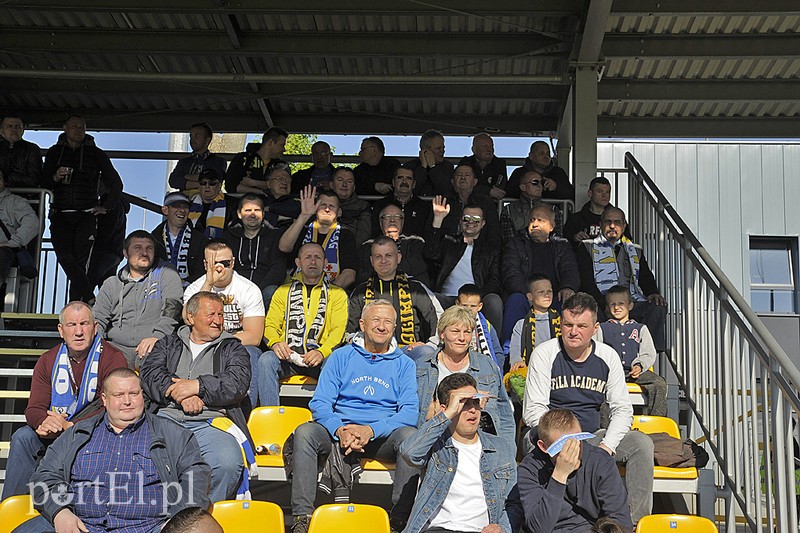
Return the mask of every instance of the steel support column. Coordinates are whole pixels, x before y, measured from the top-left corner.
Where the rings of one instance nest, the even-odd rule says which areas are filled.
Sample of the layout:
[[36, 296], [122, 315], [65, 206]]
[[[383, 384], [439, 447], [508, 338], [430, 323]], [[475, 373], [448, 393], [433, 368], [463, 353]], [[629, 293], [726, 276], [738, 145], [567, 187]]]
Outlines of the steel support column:
[[585, 200], [585, 192], [588, 188], [589, 184], [596, 174], [597, 168], [597, 98], [598, 72], [597, 67], [580, 67], [576, 68], [573, 90], [573, 139], [574, 143], [573, 160], [574, 183], [576, 192], [576, 206], [582, 205]]

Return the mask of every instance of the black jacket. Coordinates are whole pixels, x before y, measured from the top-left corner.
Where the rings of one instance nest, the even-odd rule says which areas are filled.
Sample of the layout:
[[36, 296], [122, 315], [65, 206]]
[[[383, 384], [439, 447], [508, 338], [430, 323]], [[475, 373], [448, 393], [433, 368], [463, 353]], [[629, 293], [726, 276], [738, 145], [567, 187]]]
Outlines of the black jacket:
[[399, 160], [393, 157], [388, 157], [384, 155], [380, 160], [377, 165], [373, 166], [363, 162], [358, 165], [353, 169], [356, 189], [356, 194], [360, 195], [374, 195], [379, 194], [375, 189], [375, 184], [380, 182], [391, 185], [395, 172], [401, 165]]
[[474, 189], [481, 194], [488, 195], [493, 186], [507, 191], [508, 180], [507, 165], [506, 160], [502, 158], [494, 157], [485, 167], [481, 167], [474, 155], [470, 156], [465, 156], [459, 161], [459, 165], [466, 164], [472, 166], [477, 173], [478, 182]]
[[503, 254], [502, 267], [503, 287], [507, 295], [519, 292], [523, 294], [527, 292], [527, 281], [530, 276], [537, 273], [547, 275], [550, 279], [556, 294], [562, 289], [568, 288], [577, 292], [581, 285], [578, 267], [574, 252], [568, 242], [564, 239], [553, 235], [546, 243], [537, 243], [531, 240], [526, 229], [522, 230], [512, 239], [506, 243]]
[[432, 215], [432, 204], [430, 200], [425, 200], [414, 194], [409, 201], [403, 204], [395, 198], [394, 194], [390, 193], [383, 198], [373, 202], [372, 209], [372, 235], [381, 235], [380, 222], [380, 212], [389, 205], [394, 205], [400, 208], [404, 214], [403, 229], [403, 235], [416, 235], [422, 237], [425, 235], [429, 219]]
[[[480, 288], [483, 295], [493, 293], [502, 294], [502, 287], [500, 277], [500, 255], [499, 240], [482, 231], [480, 237], [474, 241], [473, 250], [471, 260], [472, 272], [476, 285]], [[440, 229], [433, 229], [428, 240], [425, 245], [425, 256], [429, 259], [441, 264], [439, 271], [434, 284], [434, 290], [440, 292], [446, 279], [450, 275], [462, 256], [467, 246], [462, 237], [455, 237], [448, 235]]]
[[[213, 373], [198, 376], [199, 386], [199, 396], [208, 407], [215, 408], [224, 408], [229, 418], [239, 427], [252, 443], [242, 408], [250, 385], [252, 372], [250, 358], [245, 348], [238, 339], [227, 333], [223, 332], [220, 338], [214, 341]], [[151, 352], [142, 362], [140, 376], [144, 393], [150, 401], [150, 411], [155, 412], [174, 403], [172, 399], [165, 396], [166, 391], [172, 383], [181, 357], [191, 357], [188, 345], [180, 336], [187, 335], [188, 326], [183, 326], [176, 332], [157, 341]]]
[[[170, 517], [187, 507], [194, 506], [205, 508], [209, 507], [208, 490], [210, 479], [210, 469], [202, 457], [198, 443], [190, 431], [164, 418], [145, 413], [145, 422], [149, 425], [151, 441], [150, 452], [161, 481], [167, 484], [164, 501], [170, 503], [168, 511]], [[72, 467], [79, 450], [89, 442], [93, 431], [98, 425], [105, 422], [106, 416], [96, 416], [78, 422], [66, 431], [48, 447], [47, 451], [32, 479], [35, 506], [51, 524], [56, 513], [66, 506], [58, 503], [62, 501], [55, 495], [64, 494], [71, 501], [73, 495], [70, 484]]]
[[[551, 162], [551, 165], [540, 172], [542, 176], [553, 180], [556, 184], [556, 189], [552, 191], [548, 191], [543, 188], [542, 197], [546, 199], [561, 199], [574, 200], [575, 196], [574, 186], [570, 183], [565, 171]], [[507, 196], [516, 198], [520, 197], [519, 183], [523, 175], [529, 171], [536, 170], [533, 165], [530, 159], [526, 158], [522, 166], [515, 169], [510, 176], [507, 191]]]
[[[477, 186], [468, 199], [467, 204], [472, 204], [481, 207], [486, 224], [482, 231], [490, 235], [495, 235], [500, 236], [501, 232], [497, 203], [489, 196], [479, 193]], [[450, 207], [450, 212], [443, 221], [441, 228], [449, 235], [456, 236], [460, 234], [460, 222], [463, 212], [464, 204], [462, 203], [458, 194], [454, 192], [446, 197], [447, 202]], [[426, 234], [423, 236], [428, 240], [430, 232], [432, 228], [433, 216], [431, 211], [426, 226]]]
[[[102, 184], [105, 192], [102, 205], [109, 211], [119, 206], [123, 187], [121, 179], [107, 154], [95, 145], [94, 138], [87, 134], [81, 145], [74, 149], [67, 144], [66, 135], [62, 133], [59, 137], [57, 143], [48, 150], [40, 180], [41, 187], [54, 191], [53, 208], [61, 210], [85, 210], [100, 205], [97, 192]], [[53, 177], [58, 167], [69, 167], [74, 168], [70, 184], [54, 181]]]
[[235, 271], [256, 284], [261, 290], [270, 285], [279, 285], [283, 283], [286, 277], [287, 256], [278, 250], [278, 242], [282, 234], [282, 230], [274, 229], [264, 225], [257, 236], [251, 240], [244, 236], [244, 229], [241, 224], [236, 224], [227, 228], [222, 237], [231, 247], [236, 258]]
[[24, 140], [14, 143], [13, 147], [4, 138], [0, 137], [0, 169], [3, 173], [6, 187], [26, 187], [35, 188], [40, 186], [40, 177], [42, 173], [42, 161], [41, 150], [38, 145]]
[[[187, 261], [188, 273], [188, 277], [183, 281], [190, 283], [194, 281], [206, 273], [203, 263], [204, 259], [204, 247], [207, 240], [202, 231], [193, 231], [190, 238]], [[164, 221], [153, 229], [151, 233], [156, 241], [156, 256], [165, 261], [169, 262], [167, 250], [167, 243], [165, 239], [165, 230], [167, 222]], [[188, 220], [186, 224], [192, 224]]]
[[[431, 281], [424, 255], [425, 240], [416, 235], [407, 236], [401, 235], [397, 242], [401, 256], [401, 260], [397, 268], [410, 277], [430, 287]], [[368, 239], [359, 248], [359, 265], [355, 284], [365, 282], [373, 272], [370, 259], [371, 253], [371, 247], [374, 239]]]
[[[416, 341], [425, 342], [437, 332], [438, 316], [432, 298], [436, 298], [419, 282], [409, 278], [409, 288], [412, 302]], [[356, 286], [349, 298], [349, 315], [347, 333], [353, 333], [359, 331], [359, 319], [365, 303], [366, 282]], [[375, 287], [375, 299], [382, 298], [392, 302], [398, 314], [394, 337], [399, 340], [399, 336], [401, 332], [400, 313], [396, 281], [379, 281]]]

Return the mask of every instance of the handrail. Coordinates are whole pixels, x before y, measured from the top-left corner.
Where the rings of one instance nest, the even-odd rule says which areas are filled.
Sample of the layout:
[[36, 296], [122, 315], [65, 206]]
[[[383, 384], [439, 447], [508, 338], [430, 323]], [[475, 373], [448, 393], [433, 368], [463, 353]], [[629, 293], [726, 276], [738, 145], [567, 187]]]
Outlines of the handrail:
[[[689, 424], [689, 432], [699, 426], [716, 461], [719, 480], [729, 492], [752, 531], [797, 532], [792, 422], [800, 411], [800, 400], [796, 386], [800, 384], [800, 373], [749, 305], [635, 158], [628, 152], [624, 158], [628, 174], [628, 211], [631, 228], [657, 271], [657, 278], [668, 301], [667, 332], [670, 337], [669, 362], [686, 394], [696, 425]], [[735, 531], [736, 523], [732, 501], [727, 499], [727, 531]]]
[[122, 195], [130, 204], [134, 205], [157, 214], [162, 214], [161, 205], [155, 203], [148, 200], [132, 194], [123, 191]]

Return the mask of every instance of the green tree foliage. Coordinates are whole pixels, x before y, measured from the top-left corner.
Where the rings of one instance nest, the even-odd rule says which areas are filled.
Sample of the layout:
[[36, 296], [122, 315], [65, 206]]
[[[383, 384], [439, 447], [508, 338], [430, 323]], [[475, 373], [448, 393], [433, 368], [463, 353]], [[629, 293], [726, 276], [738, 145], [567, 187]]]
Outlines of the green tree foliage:
[[290, 163], [292, 173], [311, 167], [310, 157], [312, 145], [318, 140], [317, 134], [290, 134], [287, 139], [285, 153], [287, 155], [304, 155], [309, 156], [309, 161], [304, 162]]

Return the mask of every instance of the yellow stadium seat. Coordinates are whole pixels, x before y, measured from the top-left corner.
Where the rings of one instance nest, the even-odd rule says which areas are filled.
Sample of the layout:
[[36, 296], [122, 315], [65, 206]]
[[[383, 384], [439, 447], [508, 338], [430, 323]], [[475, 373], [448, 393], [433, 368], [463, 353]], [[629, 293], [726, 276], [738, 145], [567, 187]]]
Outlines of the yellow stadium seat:
[[362, 470], [358, 478], [358, 484], [369, 484], [392, 485], [394, 477], [394, 471], [396, 467], [395, 463], [388, 462], [384, 462], [374, 459], [361, 459], [360, 463]]
[[256, 462], [259, 468], [259, 479], [273, 481], [285, 481], [284, 463], [281, 451], [287, 439], [299, 425], [312, 420], [311, 412], [307, 408], [284, 406], [268, 406], [256, 408], [252, 411], [248, 423], [248, 428], [256, 446], [265, 446], [276, 445], [280, 447], [280, 451], [274, 455], [256, 454]]
[[362, 531], [372, 533], [390, 533], [389, 517], [385, 510], [376, 505], [352, 504], [337, 504], [320, 506], [314, 511], [309, 526], [308, 533], [340, 533], [352, 531]]
[[691, 533], [719, 533], [717, 527], [711, 520], [699, 516], [683, 515], [656, 514], [643, 517], [638, 523], [636, 529], [636, 533], [678, 533], [682, 532]]
[[225, 533], [251, 533], [255, 531], [268, 531], [283, 532], [285, 528], [283, 511], [276, 503], [262, 501], [239, 500], [228, 500], [213, 503], [212, 515], [222, 527]]
[[[666, 417], [643, 415], [634, 415], [632, 428], [647, 434], [658, 433], [664, 432], [675, 438], [681, 438], [679, 428], [677, 424], [673, 419]], [[698, 476], [698, 471], [695, 467], [677, 468], [654, 466], [654, 479], [666, 479], [695, 480]]]
[[280, 385], [280, 396], [289, 397], [312, 397], [316, 388], [317, 383], [317, 379], [313, 377], [297, 374], [283, 378], [279, 381]]
[[39, 515], [40, 513], [33, 509], [30, 495], [19, 495], [8, 497], [0, 503], [0, 533], [9, 533], [22, 523]]

